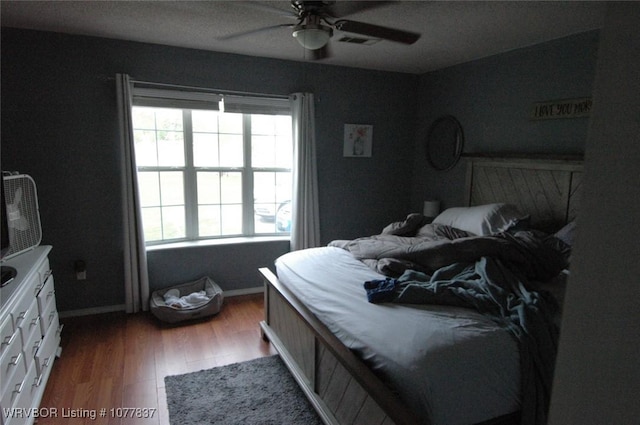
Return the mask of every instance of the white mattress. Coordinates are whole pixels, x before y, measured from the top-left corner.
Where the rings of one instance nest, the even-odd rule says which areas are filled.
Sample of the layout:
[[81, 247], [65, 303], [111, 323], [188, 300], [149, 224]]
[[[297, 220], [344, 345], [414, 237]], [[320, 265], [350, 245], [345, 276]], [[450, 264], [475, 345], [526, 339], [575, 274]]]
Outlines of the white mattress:
[[499, 327], [490, 319], [474, 311], [455, 307], [368, 303], [363, 284], [366, 280], [385, 278], [357, 260], [347, 251], [333, 247], [322, 247], [288, 253], [278, 259], [276, 265], [278, 278], [348, 347], [355, 351], [417, 414], [435, 425], [473, 424], [519, 410], [520, 378], [519, 358], [517, 342], [507, 331]]

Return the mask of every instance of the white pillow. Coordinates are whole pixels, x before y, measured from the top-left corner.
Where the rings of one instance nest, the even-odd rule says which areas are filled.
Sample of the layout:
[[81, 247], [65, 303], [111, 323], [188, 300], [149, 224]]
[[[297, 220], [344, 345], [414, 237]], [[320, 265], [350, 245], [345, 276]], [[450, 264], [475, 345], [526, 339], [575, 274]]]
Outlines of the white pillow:
[[529, 216], [520, 213], [515, 206], [508, 204], [498, 203], [468, 207], [458, 207], [446, 209], [433, 220], [433, 223], [443, 224], [469, 232], [475, 235], [482, 236], [503, 232], [516, 225], [521, 221], [529, 218]]

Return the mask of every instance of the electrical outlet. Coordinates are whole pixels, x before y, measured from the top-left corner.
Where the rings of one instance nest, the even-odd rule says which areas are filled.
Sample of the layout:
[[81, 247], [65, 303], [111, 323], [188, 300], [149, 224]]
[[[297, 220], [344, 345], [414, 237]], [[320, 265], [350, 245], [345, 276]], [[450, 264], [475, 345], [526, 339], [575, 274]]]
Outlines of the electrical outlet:
[[77, 281], [86, 280], [86, 265], [85, 261], [81, 260], [77, 260], [74, 264], [74, 267], [76, 274]]

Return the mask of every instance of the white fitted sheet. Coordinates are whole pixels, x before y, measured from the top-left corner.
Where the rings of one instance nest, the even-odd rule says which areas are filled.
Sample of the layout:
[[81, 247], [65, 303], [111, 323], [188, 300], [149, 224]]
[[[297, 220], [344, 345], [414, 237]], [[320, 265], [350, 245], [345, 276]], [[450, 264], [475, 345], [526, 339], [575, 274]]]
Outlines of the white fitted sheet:
[[471, 310], [457, 307], [368, 303], [363, 285], [365, 281], [385, 278], [353, 257], [348, 251], [334, 247], [323, 247], [291, 252], [275, 261], [278, 279], [293, 292], [344, 344], [351, 349], [389, 385], [416, 414], [434, 425], [472, 424], [517, 411], [520, 403], [520, 368], [517, 342], [508, 331], [498, 326], [491, 319]]

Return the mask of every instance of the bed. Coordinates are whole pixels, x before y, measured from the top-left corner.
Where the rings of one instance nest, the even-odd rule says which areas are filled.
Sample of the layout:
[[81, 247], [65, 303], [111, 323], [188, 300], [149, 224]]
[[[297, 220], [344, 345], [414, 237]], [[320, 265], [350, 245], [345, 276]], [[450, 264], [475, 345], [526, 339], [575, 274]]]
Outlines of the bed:
[[[424, 223], [419, 213], [388, 225], [380, 234], [349, 241], [333, 241], [329, 246], [287, 253], [276, 261], [277, 276], [267, 268], [259, 269], [265, 281], [265, 319], [261, 324], [264, 336], [272, 343], [326, 424], [487, 424], [534, 423], [545, 413], [539, 375], [529, 373], [523, 365], [539, 367], [540, 359], [549, 362], [550, 321], [558, 326], [558, 311], [545, 311], [545, 322], [531, 322], [523, 327], [535, 329], [536, 344], [532, 345], [529, 333], [516, 339], [510, 326], [465, 305], [452, 305], [441, 300], [421, 302], [431, 278], [454, 272], [457, 265], [471, 265], [484, 276], [511, 276], [505, 279], [517, 287], [526, 274], [527, 295], [536, 297], [535, 307], [553, 295], [561, 306], [563, 279], [566, 275], [566, 263], [556, 264], [540, 250], [533, 268], [528, 259], [531, 246], [518, 235], [530, 235], [529, 229], [542, 229], [548, 235], [573, 223], [579, 208], [582, 166], [579, 159], [469, 157], [466, 190], [469, 208], [447, 210], [432, 223]], [[495, 229], [478, 229], [478, 222], [465, 222], [465, 214], [488, 208], [501, 210]], [[526, 268], [514, 277], [501, 264], [514, 264], [527, 258]], [[439, 242], [421, 248], [422, 238], [440, 237]], [[472, 255], [477, 249], [488, 250], [479, 261]], [[503, 308], [510, 309], [513, 301], [505, 299]], [[524, 232], [512, 232], [519, 226], [527, 226]], [[553, 233], [555, 241], [565, 236]]]

